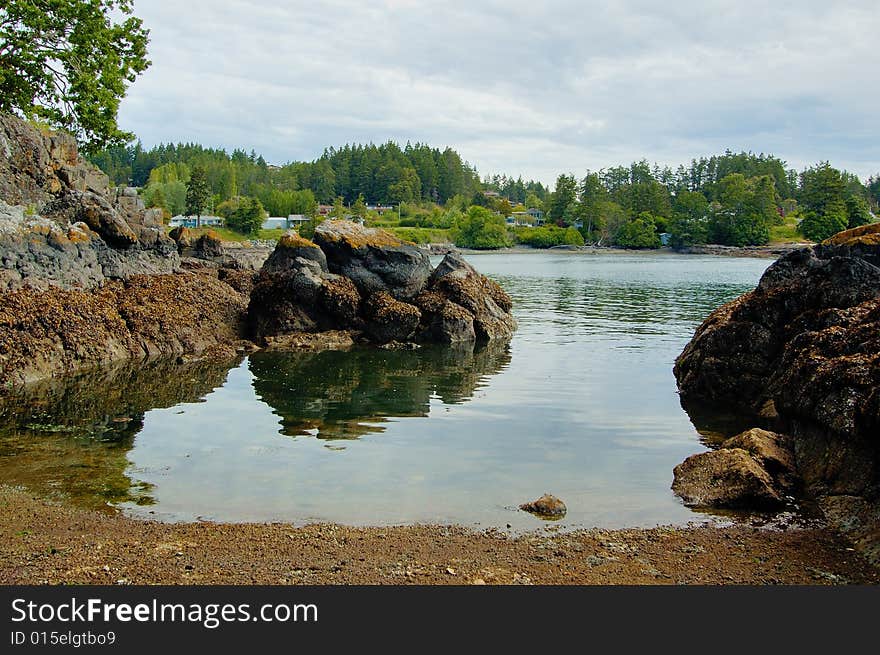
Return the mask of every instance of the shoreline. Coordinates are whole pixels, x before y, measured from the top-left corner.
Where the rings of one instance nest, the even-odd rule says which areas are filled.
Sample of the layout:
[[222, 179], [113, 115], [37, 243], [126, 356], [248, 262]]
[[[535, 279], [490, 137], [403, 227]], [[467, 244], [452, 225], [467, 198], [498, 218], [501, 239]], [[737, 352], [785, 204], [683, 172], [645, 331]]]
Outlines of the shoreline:
[[714, 245], [696, 246], [685, 249], [676, 249], [666, 246], [654, 249], [625, 249], [613, 247], [595, 246], [558, 246], [550, 248], [537, 248], [522, 246], [492, 250], [458, 249], [451, 244], [429, 244], [433, 255], [450, 250], [457, 250], [465, 256], [516, 254], [558, 254], [581, 255], [627, 255], [631, 256], [648, 255], [697, 255], [722, 257], [775, 259], [789, 252], [814, 245], [806, 243], [792, 243], [767, 246], [741, 247]]
[[478, 531], [455, 525], [421, 525], [386, 527], [351, 527], [335, 524], [314, 524], [301, 527], [283, 523], [161, 523], [81, 509], [49, 500], [21, 488], [0, 488], [0, 584], [321, 584], [465, 584], [880, 584], [880, 571], [865, 560], [838, 534], [824, 527], [760, 527], [738, 524], [721, 526], [707, 525], [605, 530], [596, 528], [565, 533], [548, 528], [514, 536], [493, 529]]

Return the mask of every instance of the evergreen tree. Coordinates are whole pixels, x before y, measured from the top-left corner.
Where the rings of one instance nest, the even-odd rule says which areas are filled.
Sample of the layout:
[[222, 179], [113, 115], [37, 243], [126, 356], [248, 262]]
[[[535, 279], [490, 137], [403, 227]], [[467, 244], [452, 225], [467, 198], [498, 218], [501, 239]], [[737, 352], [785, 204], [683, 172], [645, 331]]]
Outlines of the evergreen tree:
[[187, 183], [186, 204], [186, 216], [196, 215], [197, 219], [197, 227], [201, 227], [200, 219], [210, 196], [210, 192], [207, 181], [205, 169], [201, 166], [195, 166], [192, 171], [189, 182]]

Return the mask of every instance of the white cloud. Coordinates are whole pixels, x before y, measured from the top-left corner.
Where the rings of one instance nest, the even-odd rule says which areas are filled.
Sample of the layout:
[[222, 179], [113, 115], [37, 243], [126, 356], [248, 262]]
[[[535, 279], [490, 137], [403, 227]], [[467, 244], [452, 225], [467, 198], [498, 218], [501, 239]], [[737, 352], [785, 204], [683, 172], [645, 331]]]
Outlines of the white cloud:
[[871, 2], [826, 3], [700, 2], [477, 2], [427, 3], [410, 0], [261, 3], [255, 0], [168, 2], [140, 0], [134, 9], [151, 30], [151, 68], [131, 88], [121, 110], [120, 121], [150, 145], [163, 141], [194, 141], [213, 146], [254, 148], [273, 162], [315, 159], [325, 147], [353, 141], [412, 140], [453, 147], [483, 172], [503, 172], [552, 181], [560, 171], [580, 172], [643, 158], [673, 165], [727, 148], [772, 152], [798, 168], [824, 158], [863, 176], [880, 171], [875, 115], [880, 93], [872, 78], [880, 62], [875, 36], [880, 30], [880, 14]]

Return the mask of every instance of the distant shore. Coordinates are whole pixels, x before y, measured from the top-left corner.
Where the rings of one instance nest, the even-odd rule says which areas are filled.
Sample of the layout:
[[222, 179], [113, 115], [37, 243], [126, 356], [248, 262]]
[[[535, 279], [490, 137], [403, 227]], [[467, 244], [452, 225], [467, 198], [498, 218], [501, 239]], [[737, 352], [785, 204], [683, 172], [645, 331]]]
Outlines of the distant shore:
[[[560, 246], [548, 248], [536, 248], [519, 246], [494, 250], [456, 249], [468, 256], [475, 255], [534, 254], [539, 253], [556, 254], [605, 255], [611, 254], [622, 255], [649, 254], [672, 255], [707, 255], [727, 257], [749, 257], [775, 259], [794, 250], [814, 245], [810, 243], [788, 243], [763, 246], [751, 246], [741, 247], [717, 245], [694, 246], [684, 249], [674, 249], [670, 247], [663, 247], [655, 249], [643, 249], [639, 250], [600, 246]], [[451, 244], [430, 244], [431, 254], [442, 254], [446, 251], [455, 249]]]

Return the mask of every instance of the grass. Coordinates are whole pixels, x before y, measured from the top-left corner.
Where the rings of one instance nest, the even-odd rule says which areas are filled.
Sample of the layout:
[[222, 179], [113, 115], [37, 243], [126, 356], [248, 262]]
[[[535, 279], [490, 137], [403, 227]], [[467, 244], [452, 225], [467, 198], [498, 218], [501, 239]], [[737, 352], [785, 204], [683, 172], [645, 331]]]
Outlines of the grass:
[[256, 239], [277, 241], [286, 231], [282, 229], [260, 230], [254, 235], [244, 235], [231, 229], [220, 227], [202, 227], [200, 228], [190, 228], [195, 239], [211, 230], [220, 236], [221, 240], [225, 241], [244, 242]]
[[389, 227], [384, 228], [399, 238], [408, 241], [418, 244], [437, 243], [447, 243], [451, 242], [448, 229], [409, 227]]
[[784, 224], [771, 226], [770, 231], [770, 244], [774, 245], [779, 244], [802, 242], [810, 241], [800, 233], [797, 228], [797, 222], [794, 216], [789, 216], [784, 219]]

